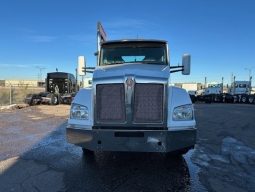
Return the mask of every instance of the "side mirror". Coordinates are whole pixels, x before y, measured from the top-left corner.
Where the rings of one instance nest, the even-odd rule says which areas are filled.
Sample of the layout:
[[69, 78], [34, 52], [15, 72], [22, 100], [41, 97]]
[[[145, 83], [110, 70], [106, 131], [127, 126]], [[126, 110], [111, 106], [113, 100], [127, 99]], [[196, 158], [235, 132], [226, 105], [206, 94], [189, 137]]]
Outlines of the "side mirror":
[[182, 58], [182, 63], [183, 69], [182, 74], [185, 75], [189, 75], [190, 73], [191, 58], [191, 55], [189, 54], [184, 54]]
[[78, 75], [82, 76], [86, 75], [86, 70], [85, 72], [86, 64], [85, 57], [83, 56], [79, 56], [78, 59], [78, 65], [77, 69], [78, 71]]

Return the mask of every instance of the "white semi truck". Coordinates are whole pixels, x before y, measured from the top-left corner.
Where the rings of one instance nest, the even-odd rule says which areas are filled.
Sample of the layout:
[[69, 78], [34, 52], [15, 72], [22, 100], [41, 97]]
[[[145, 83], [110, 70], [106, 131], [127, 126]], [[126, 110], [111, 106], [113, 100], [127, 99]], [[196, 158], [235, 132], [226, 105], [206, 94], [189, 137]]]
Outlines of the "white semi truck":
[[[234, 102], [255, 104], [255, 95], [251, 93], [252, 88], [251, 85], [251, 78], [250, 81], [235, 81], [232, 83], [230, 88], [229, 91], [228, 90], [230, 96], [228, 96], [227, 101], [230, 100]], [[232, 95], [232, 99], [231, 97]]]
[[100, 23], [98, 26], [98, 54], [98, 62], [95, 68], [85, 66], [85, 71], [94, 73], [91, 88], [80, 89], [73, 101], [71, 106], [66, 133], [68, 142], [82, 147], [83, 151], [88, 154], [93, 154], [93, 151], [127, 151], [150, 152], [168, 152], [177, 151], [181, 154], [187, 152], [188, 149], [193, 148], [196, 142], [196, 124], [193, 106], [188, 93], [183, 89], [171, 86], [169, 80], [171, 73], [180, 71], [185, 75], [190, 74], [190, 55], [184, 54], [181, 66], [170, 66], [169, 55], [169, 50], [166, 41], [158, 40], [146, 40], [142, 39], [126, 40], [106, 41], [104, 32]]
[[233, 103], [244, 103], [255, 104], [255, 94], [252, 94], [251, 79], [250, 77], [250, 81], [236, 81], [235, 78], [226, 92], [223, 91], [223, 83], [221, 83], [209, 84], [204, 93], [199, 99], [204, 101], [208, 103], [214, 102]]

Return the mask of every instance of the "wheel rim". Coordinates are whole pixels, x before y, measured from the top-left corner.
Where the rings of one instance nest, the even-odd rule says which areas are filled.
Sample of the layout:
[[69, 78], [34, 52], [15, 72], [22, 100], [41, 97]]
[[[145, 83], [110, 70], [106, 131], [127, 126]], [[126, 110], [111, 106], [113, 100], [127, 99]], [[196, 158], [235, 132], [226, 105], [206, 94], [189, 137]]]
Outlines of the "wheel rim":
[[58, 99], [57, 99], [56, 95], [53, 99], [53, 103], [56, 104], [57, 104]]

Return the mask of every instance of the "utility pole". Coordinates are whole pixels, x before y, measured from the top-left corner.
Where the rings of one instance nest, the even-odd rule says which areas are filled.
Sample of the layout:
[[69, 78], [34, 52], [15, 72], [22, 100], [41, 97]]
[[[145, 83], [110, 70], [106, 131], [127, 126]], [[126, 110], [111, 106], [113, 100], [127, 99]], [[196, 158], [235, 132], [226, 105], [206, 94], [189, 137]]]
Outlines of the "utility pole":
[[249, 76], [249, 80], [250, 88], [251, 90], [252, 84], [252, 71], [253, 67], [251, 68], [245, 68], [243, 69], [248, 70]]
[[249, 76], [249, 80], [250, 80], [252, 72], [252, 68], [245, 68], [243, 69], [248, 70]]
[[45, 67], [36, 66], [37, 69], [39, 69], [38, 78], [38, 82], [41, 81], [42, 81], [42, 71], [46, 69]]
[[224, 90], [224, 77], [222, 77], [222, 94]]
[[235, 85], [236, 87], [235, 82], [236, 76], [234, 76], [233, 79], [233, 94], [235, 94]]
[[78, 69], [76, 67], [75, 71], [76, 77], [76, 86], [75, 89], [77, 93], [78, 90]]
[[10, 83], [10, 91], [9, 95], [10, 93], [9, 97], [10, 95], [9, 99], [10, 105], [12, 104], [12, 85]]

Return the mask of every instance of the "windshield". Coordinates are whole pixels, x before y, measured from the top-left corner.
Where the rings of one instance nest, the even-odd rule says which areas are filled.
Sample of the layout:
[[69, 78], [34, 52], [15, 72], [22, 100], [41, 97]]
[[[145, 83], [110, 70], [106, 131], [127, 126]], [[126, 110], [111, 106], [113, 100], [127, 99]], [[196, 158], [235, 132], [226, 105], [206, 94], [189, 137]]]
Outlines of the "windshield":
[[245, 84], [239, 84], [239, 87], [242, 88], [246, 88], [248, 86]]
[[56, 78], [54, 79], [49, 79], [49, 85], [48, 89], [50, 89], [47, 91], [55, 93], [57, 92], [60, 93], [66, 93], [70, 92], [69, 88], [70, 89], [69, 83], [70, 85], [70, 81], [69, 79], [61, 78]]
[[166, 45], [161, 43], [120, 43], [118, 44], [111, 44], [103, 45], [101, 50], [101, 54], [100, 65], [111, 65], [115, 64], [132, 63], [158, 64], [165, 64], [166, 66], [167, 62]]
[[209, 84], [208, 87], [211, 88], [220, 88], [221, 86], [221, 84]]

